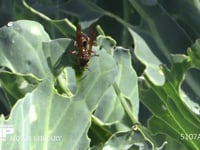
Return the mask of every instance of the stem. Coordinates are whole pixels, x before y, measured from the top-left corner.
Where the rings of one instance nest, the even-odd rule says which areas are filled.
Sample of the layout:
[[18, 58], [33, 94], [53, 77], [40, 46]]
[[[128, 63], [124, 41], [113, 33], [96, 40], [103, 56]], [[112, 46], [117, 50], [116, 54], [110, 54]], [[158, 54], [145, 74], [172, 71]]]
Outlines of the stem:
[[105, 37], [105, 34], [103, 30], [100, 25], [97, 25], [96, 28], [99, 35], [104, 35]]
[[105, 127], [105, 123], [101, 122], [101, 120], [99, 120], [96, 116], [92, 115], [92, 122], [100, 127], [100, 128], [111, 136], [113, 134], [110, 130]]
[[27, 8], [32, 12], [36, 14], [42, 18], [46, 20], [51, 21], [51, 19], [45, 15], [39, 12], [27, 4], [25, 0], [22, 0], [23, 5]]
[[33, 13], [37, 15], [43, 19], [50, 22], [51, 23], [62, 33], [64, 33], [63, 29], [59, 26], [59, 23], [63, 23], [63, 22], [67, 24], [69, 27], [75, 31], [76, 29], [76, 27], [66, 18], [57, 20], [49, 18], [49, 17], [41, 13], [35, 9], [31, 7], [31, 6], [27, 4], [25, 0], [22, 0], [23, 5]]
[[122, 106], [129, 117], [133, 124], [138, 124], [138, 122], [136, 118], [132, 115], [133, 113], [127, 103], [126, 100], [125, 96], [123, 95], [122, 94], [116, 82], [113, 84], [113, 87], [116, 93], [119, 98], [122, 105]]
[[147, 127], [142, 126], [132, 114], [133, 114], [130, 108], [127, 103], [124, 95], [121, 94], [123, 93], [121, 93], [119, 88], [116, 82], [113, 85], [115, 91], [120, 100], [121, 103], [124, 109], [128, 115], [131, 120], [133, 124], [133, 127], [132, 127], [134, 131], [139, 131], [146, 140], [152, 145], [152, 149], [155, 150], [155, 147], [152, 141], [151, 140], [151, 136], [150, 138], [148, 131], [149, 133], [148, 129], [145, 128]]

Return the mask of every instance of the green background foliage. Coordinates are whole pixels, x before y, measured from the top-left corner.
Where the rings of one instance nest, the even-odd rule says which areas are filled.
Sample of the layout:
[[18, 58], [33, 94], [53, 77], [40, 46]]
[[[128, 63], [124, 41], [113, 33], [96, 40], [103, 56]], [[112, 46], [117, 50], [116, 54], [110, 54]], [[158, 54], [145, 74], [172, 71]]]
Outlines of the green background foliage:
[[[6, 140], [0, 142], [1, 149], [15, 150], [30, 149], [52, 150], [57, 149], [63, 150], [70, 149], [114, 149], [160, 149], [169, 150], [178, 148], [184, 150], [191, 149], [198, 150], [200, 146], [200, 126], [199, 88], [200, 51], [199, 30], [200, 2], [196, 0], [167, 0], [121, 0], [117, 1], [111, 0], [49, 0], [45, 1], [39, 0], [1, 0], [0, 5], [0, 52], [0, 111], [2, 115], [0, 119], [1, 126], [12, 125], [14, 129], [14, 133], [6, 136]], [[76, 32], [74, 23], [78, 20], [85, 33], [89, 33], [90, 24], [97, 23], [97, 37], [93, 49], [97, 56], [92, 56], [88, 64], [88, 69], [84, 69], [80, 72], [77, 66], [77, 56], [72, 54]], [[40, 137], [49, 137], [49, 140], [41, 140]]]

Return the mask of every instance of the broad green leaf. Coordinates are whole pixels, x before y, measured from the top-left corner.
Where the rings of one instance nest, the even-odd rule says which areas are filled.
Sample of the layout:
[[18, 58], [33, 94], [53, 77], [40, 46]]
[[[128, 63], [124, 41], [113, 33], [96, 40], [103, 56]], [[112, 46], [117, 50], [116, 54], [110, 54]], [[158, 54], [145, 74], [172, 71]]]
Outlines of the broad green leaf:
[[[113, 45], [115, 44], [114, 43], [112, 39], [108, 37], [99, 36], [97, 39], [97, 43], [102, 49], [106, 49], [109, 54], [113, 55], [114, 58], [119, 67], [119, 71], [115, 80], [119, 87], [122, 93], [129, 99], [127, 103], [129, 103], [131, 111], [136, 120], [138, 119], [139, 103], [137, 81], [136, 74], [131, 65], [131, 59], [129, 50], [121, 47], [117, 47], [114, 49]], [[107, 123], [115, 123], [127, 126], [127, 123], [125, 123], [127, 120], [125, 111], [120, 102], [120, 101], [113, 88], [111, 86], [110, 90], [109, 88], [103, 97], [99, 105], [95, 111], [94, 115], [99, 118], [102, 122]]]
[[[6, 136], [7, 140], [1, 142], [1, 149], [6, 149], [8, 146], [11, 150], [20, 149], [56, 149], [65, 150], [66, 148], [73, 149], [85, 149], [89, 148], [89, 140], [87, 136], [87, 132], [89, 129], [91, 117], [93, 111], [97, 106], [101, 98], [114, 81], [117, 73], [117, 68], [116, 64], [114, 60], [108, 53], [103, 50], [98, 51], [98, 57], [92, 57], [89, 63], [89, 69], [85, 71], [83, 75], [81, 80], [78, 80], [76, 86], [77, 90], [73, 97], [69, 98], [68, 97], [59, 95], [54, 88], [53, 83], [54, 80], [51, 80], [51, 78], [44, 78], [37, 88], [36, 88], [30, 93], [26, 94], [26, 96], [16, 103], [15, 107], [14, 107], [8, 120], [4, 120], [3, 116], [1, 119], [1, 125], [13, 125], [14, 130], [13, 134]], [[40, 138], [44, 138], [49, 137], [48, 141]], [[56, 46], [49, 42], [49, 46]], [[21, 138], [19, 143], [16, 138]], [[54, 50], [52, 47], [48, 50]], [[55, 43], [59, 45], [60, 42]], [[61, 45], [57, 47], [62, 47], [62, 43]]]
[[42, 42], [51, 40], [46, 32], [45, 32], [43, 27], [39, 23], [32, 21], [24, 20], [20, 20], [15, 22], [10, 22], [5, 26], [0, 29], [0, 53], [1, 51], [0, 60], [0, 66], [2, 67], [2, 71], [0, 73], [1, 83], [7, 94], [6, 94], [9, 98], [11, 104], [13, 105], [16, 101], [24, 96], [27, 92], [31, 92], [44, 77], [48, 74], [49, 70], [47, 66], [46, 60], [44, 58], [42, 47]]
[[[111, 84], [114, 74], [113, 73], [115, 67], [110, 62], [109, 66], [102, 65], [104, 66], [105, 73], [100, 74], [96, 67], [96, 72], [87, 74], [86, 78], [91, 79], [91, 77], [99, 80], [93, 80], [93, 84], [89, 84], [84, 80], [79, 82], [84, 82], [79, 85], [79, 90], [76, 94], [72, 99], [57, 95], [55, 91], [52, 87], [52, 83], [46, 82], [42, 82], [39, 87], [29, 94], [23, 99], [17, 103], [12, 112], [10, 117], [7, 121], [1, 120], [1, 124], [5, 123], [14, 126], [14, 134], [7, 137], [7, 140], [1, 143], [1, 148], [4, 149], [9, 146], [11, 150], [14, 149], [56, 149], [56, 148], [65, 150], [67, 146], [70, 149], [87, 149], [89, 146], [89, 140], [87, 137], [87, 133], [90, 123], [90, 118], [93, 110], [100, 99], [101, 96], [105, 91]], [[53, 138], [46, 141], [41, 140], [40, 138], [48, 137]], [[18, 137], [23, 139], [19, 142], [12, 138], [16, 138]], [[85, 97], [82, 96], [82, 90], [80, 89], [85, 89], [84, 92]], [[95, 93], [98, 89], [98, 93], [97, 98]], [[107, 81], [102, 84], [101, 83], [102, 80]], [[102, 86], [99, 89], [97, 85]], [[54, 140], [56, 136], [58, 141]]]
[[[190, 145], [187, 144], [189, 143], [183, 140], [182, 141], [183, 142], [180, 142], [181, 140], [181, 134], [179, 133], [170, 126], [168, 125], [162, 120], [155, 117], [152, 117], [149, 123], [149, 126], [153, 133], [154, 134], [162, 134], [164, 133], [166, 135], [173, 135], [171, 140], [170, 141], [168, 137], [166, 140], [167, 140], [166, 149], [174, 149], [174, 148], [186, 150], [188, 149], [186, 145], [189, 147], [192, 145], [188, 144]], [[176, 146], [175, 148], [175, 145], [172, 145], [172, 139], [173, 140], [178, 142]], [[190, 148], [193, 149], [193, 148], [194, 147]], [[170, 147], [171, 144], [172, 146]], [[161, 131], [163, 132], [160, 132]], [[159, 136], [158, 137], [159, 139]]]
[[145, 72], [144, 72], [153, 83], [157, 85], [162, 85], [164, 83], [165, 79], [165, 78], [162, 73], [160, 66], [162, 64], [160, 60], [153, 54], [151, 50], [146, 43], [142, 37], [141, 37], [135, 32], [131, 29], [129, 29], [129, 31], [134, 41], [135, 48], [134, 52], [136, 56], [146, 67]]
[[159, 1], [156, 1], [150, 5], [147, 1], [135, 0], [129, 0], [130, 4], [134, 7], [139, 14], [141, 18], [140, 24], [137, 28], [139, 32], [136, 32], [142, 34], [144, 39], [149, 42], [147, 43], [152, 46], [152, 51], [157, 54], [155, 55], [158, 57], [162, 56], [162, 60], [165, 60], [167, 64], [171, 61], [170, 58], [170, 53], [183, 53], [192, 42], [190, 37], [188, 35], [182, 28], [174, 19], [173, 17], [169, 16], [167, 12], [159, 3]]
[[45, 61], [42, 49], [42, 42], [48, 41], [50, 40], [48, 35], [44, 30], [44, 29], [39, 23], [31, 21], [25, 20], [22, 20], [14, 22], [9, 22], [7, 26], [2, 27], [0, 30], [0, 51], [1, 53], [0, 58], [0, 62], [1, 66], [9, 68], [12, 72], [17, 72], [23, 74], [32, 74], [39, 78], [43, 78], [49, 70], [48, 71], [47, 65]]
[[120, 48], [116, 48], [114, 52], [114, 57], [116, 61], [119, 65], [119, 70], [120, 70], [117, 77], [116, 82], [118, 85], [120, 89], [121, 93], [123, 93], [124, 97], [125, 95], [128, 101], [126, 102], [129, 103], [132, 114], [136, 120], [138, 120], [139, 104], [138, 83], [137, 85], [137, 76], [131, 65], [131, 62], [130, 51], [126, 49]]
[[6, 92], [6, 94], [8, 97], [9, 101], [12, 106], [16, 103], [17, 100], [24, 97], [26, 93], [30, 92], [36, 88], [41, 81], [41, 80], [30, 74], [29, 75], [25, 75], [16, 73], [9, 72], [7, 71], [4, 71], [0, 72], [0, 78], [1, 84], [3, 88]]
[[[197, 149], [199, 146], [199, 142], [194, 140], [193, 141], [183, 140], [185, 141], [180, 140], [180, 136], [183, 134], [193, 134], [198, 133], [199, 129], [200, 129], [198, 124], [200, 123], [198, 116], [191, 111], [189, 109], [186, 105], [184, 98], [181, 94], [182, 94], [180, 87], [184, 79], [184, 75], [187, 70], [191, 65], [190, 61], [187, 56], [181, 55], [173, 55], [172, 60], [174, 59], [172, 68], [170, 70], [163, 66], [163, 72], [166, 78], [165, 84], [162, 86], [156, 86], [149, 79], [148, 81], [150, 84], [150, 89], [141, 90], [141, 100], [151, 111], [155, 117], [155, 118], [150, 120], [149, 124], [153, 131], [157, 130], [157, 133], [163, 133], [167, 134], [175, 139], [179, 139], [179, 142], [185, 144], [189, 148]], [[159, 127], [159, 121], [160, 119], [160, 123], [165, 124], [166, 128], [161, 125]], [[156, 116], [156, 122], [154, 122]]]
[[[165, 1], [153, 1], [156, 2], [151, 5], [147, 3], [150, 1], [128, 0], [136, 10], [140, 17], [140, 24], [133, 29], [142, 36], [148, 44], [154, 54], [161, 60], [166, 64], [169, 65], [169, 62], [172, 62], [171, 58], [170, 53], [182, 53], [186, 54], [186, 50], [198, 36], [200, 32], [198, 27], [199, 23], [198, 17], [199, 15], [199, 6], [200, 6], [199, 2], [195, 0], [193, 1], [186, 0], [182, 1], [180, 0], [167, 2]], [[198, 88], [199, 82], [197, 82], [198, 78], [194, 78], [194, 74], [188, 73], [188, 77], [185, 81], [185, 85], [187, 85], [187, 88], [192, 90], [196, 96], [199, 96], [198, 92]]]
[[[153, 94], [153, 91], [149, 90], [149, 91], [142, 92], [142, 101], [151, 111], [156, 117], [157, 118], [156, 121], [154, 119], [150, 119], [149, 123], [149, 127], [155, 135], [156, 134], [160, 133], [160, 134], [164, 133], [172, 137], [179, 142], [184, 144], [187, 143], [186, 145], [189, 145], [190, 149], [192, 146], [193, 148], [198, 147], [199, 143], [196, 141], [190, 141], [184, 140], [186, 141], [181, 141], [180, 138], [181, 134], [187, 134], [194, 133], [192, 134], [198, 133], [199, 129], [194, 123], [196, 122], [191, 122], [186, 119], [185, 118], [184, 120], [185, 116], [181, 114], [183, 112], [180, 112], [173, 102], [172, 99], [168, 99], [168, 101], [166, 96], [166, 105], [160, 101], [161, 100], [157, 97], [158, 96]], [[190, 128], [187, 127], [190, 126]]]

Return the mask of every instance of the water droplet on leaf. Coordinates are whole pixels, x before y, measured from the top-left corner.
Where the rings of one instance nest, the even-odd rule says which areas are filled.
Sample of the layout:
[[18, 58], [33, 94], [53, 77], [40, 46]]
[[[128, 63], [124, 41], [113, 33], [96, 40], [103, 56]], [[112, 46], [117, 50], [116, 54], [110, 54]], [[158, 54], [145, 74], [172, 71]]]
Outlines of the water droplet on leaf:
[[10, 27], [13, 25], [13, 22], [8, 22], [7, 26]]

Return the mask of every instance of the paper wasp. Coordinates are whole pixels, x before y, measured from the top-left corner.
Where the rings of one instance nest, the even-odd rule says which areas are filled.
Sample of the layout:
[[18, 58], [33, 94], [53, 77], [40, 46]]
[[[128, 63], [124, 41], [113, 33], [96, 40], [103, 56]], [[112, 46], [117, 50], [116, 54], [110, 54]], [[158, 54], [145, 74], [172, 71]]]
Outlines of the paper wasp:
[[90, 30], [89, 37], [81, 31], [81, 27], [79, 23], [76, 28], [76, 38], [74, 44], [74, 45], [76, 49], [72, 53], [77, 55], [78, 57], [78, 61], [80, 69], [83, 69], [88, 67], [88, 63], [92, 55], [92, 52], [95, 56], [99, 56], [97, 55], [96, 55], [92, 49], [93, 44], [94, 46], [95, 33], [94, 26], [95, 25], [91, 26]]

